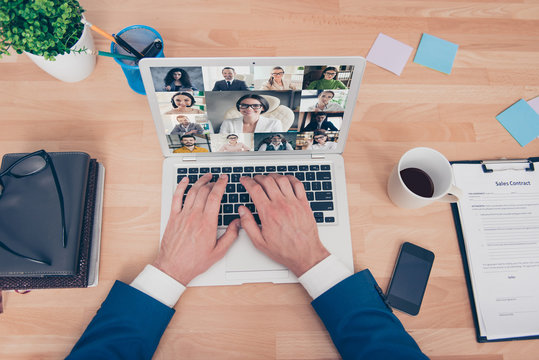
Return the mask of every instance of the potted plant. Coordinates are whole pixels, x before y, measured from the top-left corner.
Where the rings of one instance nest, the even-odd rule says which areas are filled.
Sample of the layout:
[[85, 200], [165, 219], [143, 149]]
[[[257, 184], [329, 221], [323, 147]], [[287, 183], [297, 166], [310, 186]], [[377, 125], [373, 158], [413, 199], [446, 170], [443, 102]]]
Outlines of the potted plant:
[[90, 75], [94, 68], [96, 60], [95, 55], [86, 54], [86, 50], [93, 50], [94, 46], [93, 41], [89, 28], [81, 23], [83, 9], [77, 0], [0, 0], [0, 56], [7, 54], [10, 48], [20, 54], [24, 52], [33, 62], [53, 76], [61, 80], [69, 82], [79, 81]]

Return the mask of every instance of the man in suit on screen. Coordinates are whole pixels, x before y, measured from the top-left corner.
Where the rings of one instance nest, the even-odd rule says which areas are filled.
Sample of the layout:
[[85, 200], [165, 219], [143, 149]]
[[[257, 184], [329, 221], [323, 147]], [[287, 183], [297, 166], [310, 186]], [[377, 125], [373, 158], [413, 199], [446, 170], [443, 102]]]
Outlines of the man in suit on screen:
[[241, 80], [235, 79], [236, 73], [233, 67], [226, 67], [222, 69], [222, 74], [225, 80], [217, 81], [211, 91], [245, 91], [249, 90], [245, 82]]

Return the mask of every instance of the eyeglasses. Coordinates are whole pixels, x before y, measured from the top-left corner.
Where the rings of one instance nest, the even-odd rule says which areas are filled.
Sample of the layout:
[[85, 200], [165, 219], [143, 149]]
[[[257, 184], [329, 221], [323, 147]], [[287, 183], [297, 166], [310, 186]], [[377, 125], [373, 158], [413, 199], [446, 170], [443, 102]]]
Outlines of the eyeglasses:
[[262, 106], [264, 105], [259, 104], [240, 104], [239, 107], [241, 109], [248, 109], [250, 106], [253, 110], [257, 110], [264, 107]]
[[314, 139], [317, 140], [323, 139], [326, 137], [324, 136], [315, 136]]
[[[50, 155], [44, 150], [40, 150], [29, 154], [17, 160], [4, 171], [0, 173], [0, 200], [5, 190], [5, 185], [2, 179], [5, 176], [11, 176], [15, 178], [22, 178], [36, 174], [44, 170], [49, 163], [55, 183], [60, 206], [62, 227], [62, 244], [64, 248], [67, 246], [67, 234], [65, 222], [65, 213], [63, 196], [55, 168]], [[0, 247], [14, 255], [39, 264], [51, 265], [48, 261], [36, 259], [19, 253], [11, 249], [0, 240]]]
[[236, 140], [239, 138], [237, 137], [230, 137], [227, 139], [232, 140]]
[[277, 72], [275, 73], [271, 73], [272, 77], [273, 76], [283, 75], [285, 73], [283, 72]]
[[327, 72], [324, 74], [329, 75], [333, 76], [336, 75], [336, 72]]

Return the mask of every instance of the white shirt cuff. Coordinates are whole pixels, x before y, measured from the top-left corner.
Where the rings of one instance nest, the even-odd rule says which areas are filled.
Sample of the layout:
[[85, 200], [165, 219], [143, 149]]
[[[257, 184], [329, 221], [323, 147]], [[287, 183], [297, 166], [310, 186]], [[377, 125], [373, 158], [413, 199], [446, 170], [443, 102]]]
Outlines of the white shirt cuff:
[[353, 274], [336, 256], [332, 254], [314, 266], [297, 279], [303, 286], [312, 298], [313, 300], [328, 290], [335, 285]]
[[130, 285], [136, 289], [150, 296], [164, 304], [170, 307], [173, 308], [186, 288], [180, 283], [170, 276], [151, 265], [147, 265], [144, 269], [133, 281]]

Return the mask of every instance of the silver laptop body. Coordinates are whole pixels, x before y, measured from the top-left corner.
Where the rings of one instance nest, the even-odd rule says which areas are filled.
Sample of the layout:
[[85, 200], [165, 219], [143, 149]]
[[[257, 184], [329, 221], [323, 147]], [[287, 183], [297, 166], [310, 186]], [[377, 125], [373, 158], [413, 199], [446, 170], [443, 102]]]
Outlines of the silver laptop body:
[[[326, 169], [319, 179], [323, 179], [330, 173], [331, 181], [319, 181], [318, 173], [311, 183], [318, 182], [325, 186], [319, 202], [318, 194], [311, 205], [317, 217], [320, 238], [326, 248], [353, 271], [353, 262], [344, 165], [342, 154], [345, 146], [366, 60], [360, 57], [265, 57], [261, 58], [148, 58], [140, 61], [140, 70], [164, 158], [163, 169], [161, 221], [161, 238], [168, 220], [173, 193], [180, 176], [201, 176], [199, 171], [210, 171], [234, 169], [251, 170], [248, 174], [267, 173], [266, 168], [279, 167], [281, 173], [291, 173], [298, 164], [309, 167], [303, 174], [308, 176], [312, 169]], [[254, 247], [243, 229], [223, 259], [191, 282], [190, 286], [231, 285], [255, 282], [294, 283], [297, 279], [288, 269], [270, 259]], [[236, 101], [251, 93], [263, 97], [269, 104], [266, 114], [267, 126], [260, 132], [234, 134], [244, 146], [241, 152], [237, 143], [232, 144], [227, 138], [231, 133], [220, 131], [234, 123], [237, 131], [238, 118], [242, 116]], [[183, 150], [181, 133], [192, 127], [198, 150], [203, 152], [173, 152]], [[235, 87], [232, 91], [224, 78], [225, 68], [233, 68]], [[318, 205], [326, 206], [328, 196], [333, 203], [329, 210], [317, 211]], [[269, 82], [282, 71], [283, 85]], [[226, 221], [219, 226], [218, 237], [225, 231]], [[323, 118], [320, 113], [326, 114], [325, 119], [332, 124], [315, 122]], [[186, 117], [190, 121], [188, 127], [180, 124]], [[326, 82], [324, 76], [330, 77], [335, 72], [335, 77]], [[234, 215], [222, 214], [225, 220]], [[330, 102], [320, 107], [329, 96]]]

